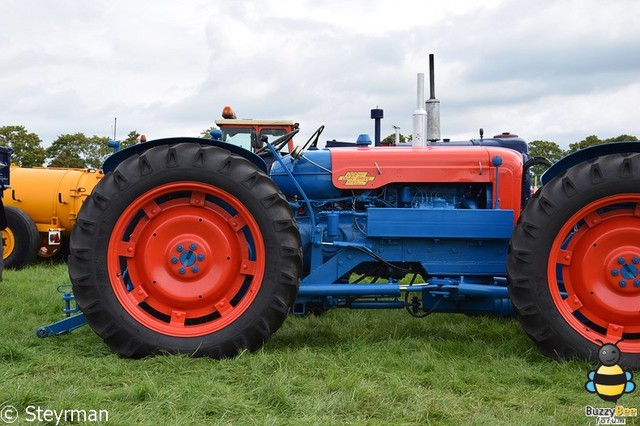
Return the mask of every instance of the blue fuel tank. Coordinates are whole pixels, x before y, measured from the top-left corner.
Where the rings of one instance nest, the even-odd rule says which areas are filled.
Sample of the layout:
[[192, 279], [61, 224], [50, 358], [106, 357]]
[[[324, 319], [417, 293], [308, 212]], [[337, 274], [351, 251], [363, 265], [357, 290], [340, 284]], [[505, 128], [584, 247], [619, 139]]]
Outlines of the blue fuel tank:
[[[283, 164], [289, 170], [305, 193], [308, 198], [313, 199], [324, 199], [333, 198], [341, 196], [341, 190], [335, 187], [332, 182], [332, 175], [331, 152], [327, 149], [311, 149], [304, 152], [304, 155], [294, 159], [290, 156], [283, 157]], [[302, 195], [286, 171], [278, 161], [273, 163], [270, 173], [271, 178], [286, 196], [290, 197]]]

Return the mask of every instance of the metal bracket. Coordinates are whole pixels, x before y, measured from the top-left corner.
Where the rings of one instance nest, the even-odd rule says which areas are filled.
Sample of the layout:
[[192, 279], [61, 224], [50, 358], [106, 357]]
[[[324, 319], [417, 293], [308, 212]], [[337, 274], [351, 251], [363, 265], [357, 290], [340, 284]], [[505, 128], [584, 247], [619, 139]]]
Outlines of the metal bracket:
[[36, 332], [36, 336], [42, 338], [60, 335], [73, 331], [85, 325], [87, 323], [83, 313], [79, 313], [48, 325], [37, 328]]
[[[68, 333], [81, 327], [87, 323], [83, 313], [81, 312], [79, 307], [75, 303], [75, 298], [70, 290], [64, 290], [65, 287], [70, 287], [70, 285], [66, 284], [58, 286], [57, 291], [62, 294], [62, 298], [65, 305], [63, 311], [65, 318], [50, 324], [37, 328], [35, 333], [37, 337], [43, 338]], [[74, 306], [72, 306], [72, 302], [74, 302]]]

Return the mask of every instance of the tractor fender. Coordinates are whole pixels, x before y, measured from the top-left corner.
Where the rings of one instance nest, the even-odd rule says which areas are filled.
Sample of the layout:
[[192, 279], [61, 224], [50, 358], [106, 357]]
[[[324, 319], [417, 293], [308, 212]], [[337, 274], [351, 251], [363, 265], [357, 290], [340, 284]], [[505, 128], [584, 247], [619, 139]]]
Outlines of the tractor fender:
[[248, 160], [265, 173], [268, 173], [266, 163], [257, 155], [241, 147], [220, 141], [202, 138], [174, 137], [176, 138], [166, 138], [140, 143], [119, 151], [115, 153], [105, 160], [102, 169], [105, 174], [114, 170], [121, 162], [135, 154], [139, 154], [148, 149], [156, 146], [169, 145], [188, 142], [214, 146], [226, 149], [232, 153], [240, 156]]
[[541, 177], [541, 183], [546, 184], [566, 170], [580, 163], [599, 157], [606, 155], [620, 153], [640, 153], [640, 142], [636, 141], [621, 142], [601, 144], [579, 150], [561, 159], [552, 165]]

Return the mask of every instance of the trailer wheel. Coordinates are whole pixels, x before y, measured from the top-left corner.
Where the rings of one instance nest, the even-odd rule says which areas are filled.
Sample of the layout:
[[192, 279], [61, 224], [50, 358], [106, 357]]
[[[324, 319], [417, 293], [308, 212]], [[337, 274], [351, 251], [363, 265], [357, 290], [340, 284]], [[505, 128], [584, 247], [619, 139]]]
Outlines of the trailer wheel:
[[40, 247], [38, 251], [38, 260], [43, 262], [56, 263], [66, 262], [66, 260], [69, 254], [69, 237], [62, 237], [59, 245], [50, 245], [48, 241], [48, 235], [43, 233], [40, 239]]
[[280, 327], [297, 292], [302, 263], [299, 232], [289, 204], [272, 181], [252, 163], [223, 149], [194, 143], [182, 143], [178, 145], [153, 147], [124, 161], [102, 179], [82, 207], [71, 235], [69, 269], [75, 297], [89, 324], [113, 350], [126, 357], [139, 357], [162, 353], [179, 353], [217, 358], [234, 356], [244, 349], [256, 350]]
[[19, 269], [35, 261], [37, 256], [40, 240], [39, 234], [36, 226], [33, 220], [22, 210], [9, 206], [5, 206], [5, 211], [7, 222], [7, 228], [1, 231], [4, 244], [3, 254], [4, 266], [6, 268]]
[[519, 319], [524, 329], [545, 355], [557, 359], [576, 357], [598, 362], [598, 349], [605, 343], [616, 343], [623, 355], [620, 364], [633, 369], [640, 367], [640, 255], [640, 154], [617, 154], [602, 157], [576, 165], [551, 181], [535, 194], [523, 212], [513, 234], [507, 264], [510, 296]]

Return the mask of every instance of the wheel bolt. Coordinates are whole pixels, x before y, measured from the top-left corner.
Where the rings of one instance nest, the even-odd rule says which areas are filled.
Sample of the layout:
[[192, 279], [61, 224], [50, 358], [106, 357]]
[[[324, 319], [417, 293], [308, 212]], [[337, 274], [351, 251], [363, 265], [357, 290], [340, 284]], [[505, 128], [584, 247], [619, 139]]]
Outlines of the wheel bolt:
[[200, 269], [196, 266], [195, 265], [192, 269], [193, 274], [194, 273], [197, 273], [199, 270]]
[[611, 275], [613, 276], [617, 276], [619, 273], [620, 272], [616, 269], [612, 269], [614, 270], [611, 270]]
[[176, 264], [178, 262], [178, 258], [176, 257], [172, 257], [171, 259], [171, 263], [174, 264]]
[[625, 259], [623, 257], [619, 257], [621, 258], [618, 258], [618, 263], [622, 265], [623, 264], [625, 263]]
[[198, 260], [199, 261], [203, 261], [204, 259], [204, 254], [198, 254], [197, 258]]
[[178, 252], [182, 252], [184, 248], [183, 247], [182, 245], [178, 245], [177, 248], [177, 250]]
[[190, 250], [196, 250], [197, 247], [195, 243], [192, 243], [190, 246]]
[[186, 272], [185, 268], [181, 267], [178, 272], [181, 274], [185, 274]]
[[626, 287], [627, 284], [626, 281], [620, 281], [619, 284], [620, 287], [622, 288]]
[[632, 261], [635, 265], [636, 264], [640, 263], [640, 258], [638, 257], [633, 257]]

